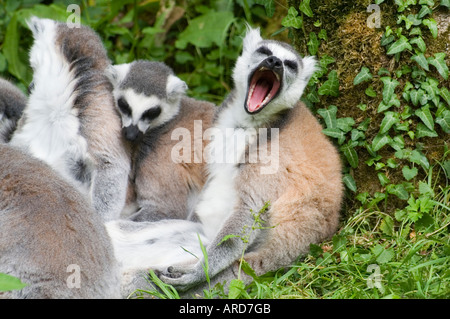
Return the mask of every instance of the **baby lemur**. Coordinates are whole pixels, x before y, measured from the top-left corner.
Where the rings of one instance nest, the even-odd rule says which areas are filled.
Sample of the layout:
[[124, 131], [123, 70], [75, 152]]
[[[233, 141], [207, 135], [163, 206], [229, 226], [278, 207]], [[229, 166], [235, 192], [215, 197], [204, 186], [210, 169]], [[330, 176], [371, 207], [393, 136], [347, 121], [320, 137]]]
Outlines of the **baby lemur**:
[[[258, 29], [250, 29], [244, 39], [243, 51], [236, 64], [233, 75], [234, 89], [222, 105], [213, 125], [212, 140], [209, 146], [208, 179], [194, 210], [210, 243], [207, 248], [210, 278], [232, 269], [235, 273], [242, 253], [247, 246], [244, 258], [258, 275], [292, 264], [299, 255], [307, 253], [311, 243], [317, 243], [333, 235], [337, 228], [343, 192], [340, 157], [336, 149], [322, 132], [322, 127], [303, 103], [298, 101], [315, 69], [315, 59], [311, 57], [301, 58], [295, 50], [287, 44], [271, 40], [263, 40]], [[161, 274], [161, 279], [181, 290], [186, 290], [205, 281], [204, 262], [202, 258], [190, 264], [174, 265]], [[266, 222], [250, 232], [255, 222], [255, 214], [261, 211], [267, 202], [269, 208], [259, 217]], [[276, 163], [270, 170], [267, 166], [269, 162]], [[249, 236], [247, 244], [241, 239]], [[236, 145], [235, 140], [246, 141]]]
[[[132, 146], [133, 152], [129, 187], [130, 201], [136, 205], [129, 219], [135, 221], [155, 221], [163, 219], [190, 219], [197, 197], [206, 180], [205, 166], [201, 156], [206, 143], [203, 139], [203, 132], [210, 127], [216, 107], [211, 103], [196, 100], [185, 95], [187, 85], [173, 73], [172, 69], [161, 62], [139, 60], [129, 64], [117, 65], [109, 69], [109, 76], [114, 86], [114, 94], [122, 121], [122, 133]], [[180, 154], [176, 150], [179, 143], [185, 143], [183, 150], [189, 154]], [[179, 135], [186, 132], [188, 136]]]

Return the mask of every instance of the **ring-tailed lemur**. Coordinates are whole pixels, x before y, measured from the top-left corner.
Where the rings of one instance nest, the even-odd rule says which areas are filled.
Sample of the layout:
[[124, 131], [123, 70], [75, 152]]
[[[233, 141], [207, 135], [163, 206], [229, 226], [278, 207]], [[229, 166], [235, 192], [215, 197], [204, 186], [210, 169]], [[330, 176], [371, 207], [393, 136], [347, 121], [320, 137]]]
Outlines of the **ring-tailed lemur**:
[[[114, 94], [122, 119], [123, 135], [131, 144], [133, 149], [132, 170], [130, 178], [130, 188], [134, 189], [135, 202], [137, 211], [128, 218], [134, 221], [154, 221], [162, 219], [187, 219], [191, 216], [198, 194], [201, 190], [206, 179], [205, 165], [202, 160], [203, 149], [206, 143], [203, 139], [203, 132], [211, 126], [216, 107], [210, 103], [189, 98], [185, 94], [187, 87], [186, 83], [173, 74], [173, 70], [164, 63], [141, 60], [109, 68], [109, 76], [115, 88]], [[189, 153], [181, 157], [174, 151], [179, 143], [185, 143], [184, 151]], [[181, 141], [178, 133], [187, 133]]]
[[[292, 47], [284, 43], [262, 39], [258, 29], [250, 29], [244, 39], [243, 52], [238, 59], [233, 73], [234, 89], [227, 100], [222, 105], [214, 123], [213, 139], [209, 145], [210, 157], [208, 166], [209, 177], [195, 210], [210, 243], [207, 248], [210, 279], [223, 272], [237, 271], [240, 256], [247, 246], [244, 258], [258, 275], [293, 263], [298, 256], [307, 252], [311, 243], [317, 243], [331, 236], [337, 229], [343, 190], [341, 178], [341, 164], [338, 152], [322, 132], [322, 127], [308, 109], [299, 100], [315, 68], [315, 58], [309, 57], [301, 58]], [[174, 265], [161, 274], [161, 279], [181, 290], [186, 290], [205, 281], [204, 264], [202, 260], [190, 265]], [[255, 221], [255, 215], [265, 206], [266, 202], [270, 203], [268, 210], [259, 217], [266, 222], [261, 229]], [[271, 159], [278, 162], [275, 171], [265, 171], [267, 160], [263, 155], [271, 153]], [[270, 129], [272, 133], [264, 137], [265, 129]], [[232, 142], [236, 140], [246, 141], [238, 145]], [[228, 154], [226, 162], [221, 157]]]
[[25, 149], [32, 155], [46, 162], [68, 180], [89, 196], [96, 211], [106, 220], [118, 218], [125, 203], [127, 181], [130, 168], [130, 160], [126, 145], [122, 139], [120, 119], [115, 107], [111, 84], [105, 74], [110, 62], [100, 39], [96, 33], [88, 27], [70, 28], [67, 24], [45, 19], [32, 18], [28, 23], [35, 39], [30, 54], [30, 63], [34, 72], [32, 90], [20, 124], [12, 138], [11, 144]]
[[0, 78], [0, 143], [6, 143], [10, 141], [11, 137], [17, 126], [17, 124], [22, 114], [27, 102], [27, 97], [18, 88], [8, 81]]
[[16, 148], [6, 144], [0, 144], [0, 272], [19, 278], [27, 286], [20, 290], [0, 292], [0, 299], [7, 298], [41, 299], [120, 298], [120, 275], [118, 266], [108, 234], [99, 215], [95, 213], [86, 198], [45, 163]]

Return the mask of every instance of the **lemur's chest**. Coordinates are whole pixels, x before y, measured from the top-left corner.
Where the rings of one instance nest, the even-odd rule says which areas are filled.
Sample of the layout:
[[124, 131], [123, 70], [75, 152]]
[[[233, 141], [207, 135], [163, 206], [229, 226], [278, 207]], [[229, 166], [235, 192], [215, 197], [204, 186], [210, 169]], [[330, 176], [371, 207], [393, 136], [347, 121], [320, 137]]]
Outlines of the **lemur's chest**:
[[197, 206], [196, 212], [203, 224], [207, 237], [212, 238], [232, 212], [239, 199], [239, 195], [236, 189], [235, 180], [240, 171], [240, 165], [246, 163], [246, 154], [248, 154], [248, 148], [257, 140], [257, 134], [256, 130], [245, 130], [241, 128], [228, 128], [216, 126], [209, 131], [211, 141], [205, 149], [204, 159], [206, 160], [208, 169], [209, 177], [201, 196], [200, 202]]

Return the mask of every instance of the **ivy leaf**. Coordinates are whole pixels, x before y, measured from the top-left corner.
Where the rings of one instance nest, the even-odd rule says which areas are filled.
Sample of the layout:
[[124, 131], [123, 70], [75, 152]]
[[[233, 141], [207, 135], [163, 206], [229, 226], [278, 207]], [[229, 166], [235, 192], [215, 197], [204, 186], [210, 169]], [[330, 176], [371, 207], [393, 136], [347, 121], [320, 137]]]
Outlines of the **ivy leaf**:
[[357, 191], [357, 188], [356, 183], [353, 177], [349, 174], [345, 174], [343, 178], [343, 181], [346, 187], [352, 191], [355, 192]]
[[334, 63], [336, 60], [332, 57], [325, 54], [321, 57], [319, 62], [320, 66], [326, 69], [330, 63], [331, 64]]
[[426, 137], [437, 137], [438, 135], [434, 130], [430, 129], [426, 126], [421, 123], [420, 122], [417, 126], [416, 131], [416, 136], [417, 138]]
[[382, 120], [379, 133], [382, 134], [383, 134], [387, 133], [392, 126], [399, 121], [399, 117], [397, 113], [391, 112], [386, 112], [385, 115], [384, 119]]
[[302, 12], [309, 17], [313, 17], [313, 12], [310, 7], [310, 0], [302, 0], [299, 6], [300, 11]]
[[391, 147], [397, 151], [404, 149], [405, 145], [405, 143], [403, 137], [400, 135], [396, 136], [395, 136], [389, 144]]
[[432, 14], [432, 9], [430, 7], [422, 5], [421, 9], [418, 14], [418, 16], [420, 19], [429, 14]]
[[336, 117], [337, 111], [337, 107], [333, 105], [331, 105], [326, 109], [318, 109], [317, 112], [324, 120], [327, 128], [329, 129], [333, 129], [337, 128], [337, 122]]
[[429, 109], [429, 105], [427, 104], [421, 108], [417, 110], [416, 109], [415, 115], [419, 117], [426, 126], [427, 127], [431, 130], [434, 130], [434, 121], [431, 113]]
[[408, 181], [414, 178], [418, 173], [418, 169], [415, 167], [411, 168], [408, 166], [404, 166], [402, 169], [403, 176], [404, 176], [407, 181]]
[[450, 8], [450, 0], [441, 0], [440, 5], [442, 6], [446, 6], [444, 7]]
[[380, 182], [381, 186], [383, 186], [383, 187], [390, 183], [390, 181], [384, 173], [378, 173], [377, 175]]
[[391, 142], [391, 140], [392, 140], [390, 136], [386, 134], [380, 134], [380, 133], [376, 135], [372, 142], [372, 149], [375, 153], [376, 152], [382, 148], [382, 147]]
[[436, 118], [436, 123], [440, 125], [442, 129], [445, 133], [450, 133], [450, 111], [448, 110], [444, 110], [439, 117]]
[[365, 94], [370, 97], [376, 97], [377, 95], [376, 91], [374, 90], [372, 86], [370, 86], [365, 90]]
[[319, 43], [319, 41], [316, 34], [314, 32], [310, 32], [309, 36], [309, 40], [307, 44], [308, 48], [308, 52], [312, 55], [316, 55], [318, 51]]
[[386, 190], [388, 193], [394, 195], [403, 200], [407, 200], [409, 198], [409, 194], [404, 185], [400, 184], [396, 185], [392, 184], [388, 185], [387, 184]]
[[282, 26], [287, 27], [292, 27], [296, 29], [300, 29], [301, 28], [303, 24], [303, 20], [301, 16], [298, 16], [298, 12], [294, 7], [290, 7], [288, 11], [288, 12], [287, 16], [283, 18], [282, 23], [281, 21]]
[[362, 67], [361, 71], [358, 73], [354, 79], [353, 85], [357, 85], [361, 83], [372, 79], [373, 77], [370, 71], [367, 67]]
[[337, 128], [326, 128], [328, 129], [323, 129], [322, 132], [326, 135], [330, 137], [338, 139], [338, 143], [341, 144], [345, 141], [345, 133], [339, 129]]
[[424, 95], [424, 91], [422, 89], [416, 90], [412, 89], [409, 94], [411, 101], [415, 107], [416, 106], [419, 104], [420, 100], [420, 98]]
[[449, 70], [444, 59], [445, 59], [445, 53], [441, 52], [440, 53], [436, 53], [433, 58], [429, 57], [427, 60], [428, 60], [429, 64], [433, 65], [445, 80], [448, 80]]
[[395, 89], [396, 87], [399, 83], [398, 81], [389, 77], [383, 77], [379, 79], [383, 82], [384, 85], [383, 90], [382, 96], [383, 94], [383, 102], [386, 104], [388, 104], [391, 100], [394, 94]]
[[412, 60], [418, 63], [421, 67], [427, 71], [429, 71], [429, 65], [427, 60], [423, 53], [421, 53], [416, 55], [415, 55], [411, 57]]
[[346, 118], [341, 118], [337, 119], [337, 128], [341, 129], [342, 131], [346, 133], [351, 131], [355, 122], [355, 121], [353, 118], [349, 117], [344, 117]]
[[391, 55], [404, 51], [405, 49], [412, 50], [412, 47], [408, 40], [405, 36], [401, 35], [399, 39], [390, 46], [387, 53], [389, 55]]
[[410, 156], [409, 159], [412, 162], [420, 165], [425, 169], [423, 170], [428, 170], [430, 166], [429, 162], [425, 155], [416, 149], [412, 151]]
[[357, 154], [351, 142], [350, 142], [345, 145], [341, 146], [340, 150], [342, 151], [352, 168], [357, 168], [359, 163], [358, 155]]
[[339, 96], [339, 83], [338, 79], [337, 72], [336, 70], [332, 70], [328, 75], [328, 80], [324, 82], [324, 84], [320, 87], [318, 91], [319, 95], [328, 95], [336, 97]]
[[437, 26], [437, 22], [432, 18], [428, 18], [430, 19], [424, 19], [423, 22], [424, 25], [428, 26], [429, 29], [433, 37], [433, 38], [437, 38], [438, 33]]
[[382, 101], [381, 101], [377, 110], [377, 113], [381, 113], [385, 111], [394, 105], [398, 107], [400, 107], [401, 103], [399, 99], [398, 99], [396, 95], [393, 95], [390, 101], [386, 104]]
[[445, 87], [442, 87], [439, 92], [439, 95], [446, 101], [449, 106], [450, 106], [450, 94], [449, 90]]

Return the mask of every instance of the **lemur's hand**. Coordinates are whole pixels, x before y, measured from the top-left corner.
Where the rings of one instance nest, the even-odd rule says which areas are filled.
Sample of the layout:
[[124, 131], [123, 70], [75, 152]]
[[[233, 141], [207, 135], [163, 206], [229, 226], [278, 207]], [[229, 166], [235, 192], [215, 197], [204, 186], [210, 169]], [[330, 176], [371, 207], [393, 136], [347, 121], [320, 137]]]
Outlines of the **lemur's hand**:
[[206, 280], [205, 270], [204, 269], [201, 262], [192, 265], [172, 266], [166, 269], [166, 271], [161, 272], [159, 276], [162, 281], [173, 286], [180, 291], [186, 291], [195, 286], [201, 283]]

